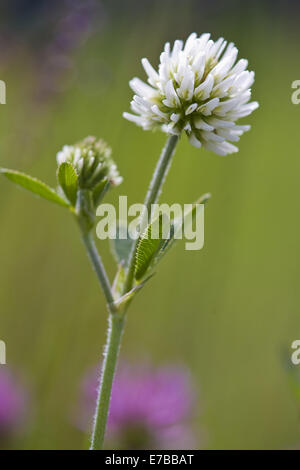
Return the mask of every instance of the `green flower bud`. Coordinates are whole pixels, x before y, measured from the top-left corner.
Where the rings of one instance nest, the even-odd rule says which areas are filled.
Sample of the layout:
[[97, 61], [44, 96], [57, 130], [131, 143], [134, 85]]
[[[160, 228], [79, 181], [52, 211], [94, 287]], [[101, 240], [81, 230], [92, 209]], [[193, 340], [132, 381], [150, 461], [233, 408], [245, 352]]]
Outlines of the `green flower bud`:
[[57, 160], [58, 166], [65, 162], [72, 164], [77, 174], [79, 188], [84, 189], [93, 190], [102, 181], [107, 181], [113, 185], [119, 185], [122, 181], [122, 177], [120, 176], [116, 165], [111, 157], [111, 149], [104, 140], [100, 139], [98, 140], [94, 137], [88, 137], [73, 146], [65, 145], [60, 152], [57, 153]]

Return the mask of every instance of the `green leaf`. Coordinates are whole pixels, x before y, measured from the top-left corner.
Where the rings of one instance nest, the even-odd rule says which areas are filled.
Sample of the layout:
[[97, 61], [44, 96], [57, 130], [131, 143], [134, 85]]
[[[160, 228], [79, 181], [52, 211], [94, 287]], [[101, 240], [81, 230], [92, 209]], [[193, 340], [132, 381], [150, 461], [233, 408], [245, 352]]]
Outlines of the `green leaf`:
[[121, 223], [116, 226], [116, 239], [110, 239], [111, 245], [111, 249], [112, 253], [118, 264], [122, 263], [126, 269], [129, 257], [134, 241], [130, 236], [127, 227]]
[[124, 263], [120, 263], [115, 277], [114, 280], [112, 288], [114, 296], [115, 297], [117, 298], [121, 296], [122, 294], [123, 288], [126, 278], [126, 273], [124, 267]]
[[58, 204], [65, 207], [69, 207], [69, 203], [59, 196], [55, 190], [44, 183], [33, 177], [25, 174], [18, 171], [8, 169], [0, 168], [0, 173], [15, 183], [37, 195], [47, 200]]
[[[139, 280], [143, 277], [150, 267], [155, 257], [159, 252], [162, 248], [166, 240], [162, 238], [162, 231], [163, 223], [165, 218], [165, 214], [160, 214], [159, 217], [149, 224], [146, 230], [142, 236], [138, 244], [136, 256], [135, 274], [135, 278]], [[157, 232], [158, 238], [153, 238], [152, 233], [154, 234], [154, 228]]]
[[93, 190], [93, 199], [95, 207], [99, 205], [100, 202], [108, 190], [110, 186], [110, 183], [106, 177], [105, 179], [101, 181], [97, 184]]
[[119, 307], [124, 308], [128, 303], [132, 301], [135, 296], [145, 285], [153, 276], [155, 274], [151, 274], [143, 281], [138, 284], [132, 289], [124, 295], [120, 297], [114, 302], [118, 309]]
[[63, 162], [59, 167], [57, 173], [57, 177], [59, 184], [67, 198], [69, 200], [73, 207], [76, 205], [78, 186], [78, 177], [75, 169], [71, 163], [67, 162]]
[[[181, 218], [174, 219], [171, 221], [169, 237], [165, 239], [163, 232], [163, 222], [169, 221], [167, 214], [160, 214], [159, 218], [149, 224], [144, 234], [141, 238], [137, 247], [135, 271], [135, 277], [138, 281], [143, 278], [143, 276], [157, 264], [177, 240], [176, 236], [182, 228], [187, 219], [192, 222], [197, 212], [197, 205], [206, 203], [211, 195], [207, 193], [200, 197], [195, 203], [191, 205], [191, 209]], [[159, 230], [158, 229], [159, 237], [155, 239], [150, 236], [154, 227], [154, 224], [158, 224]]]

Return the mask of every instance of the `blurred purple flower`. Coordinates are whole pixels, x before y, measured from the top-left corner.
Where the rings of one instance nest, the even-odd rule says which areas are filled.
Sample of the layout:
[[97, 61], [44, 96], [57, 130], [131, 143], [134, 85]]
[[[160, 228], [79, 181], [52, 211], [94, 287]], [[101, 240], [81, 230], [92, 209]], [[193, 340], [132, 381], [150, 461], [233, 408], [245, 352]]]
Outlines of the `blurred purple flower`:
[[[188, 423], [188, 419], [194, 407], [194, 394], [187, 371], [181, 367], [167, 366], [154, 369], [147, 364], [131, 365], [123, 364], [116, 375], [113, 387], [108, 425], [108, 439], [120, 448], [135, 449], [162, 449], [191, 448], [195, 446], [195, 437]], [[80, 428], [86, 430], [90, 428], [96, 400], [96, 392], [99, 370], [94, 370], [83, 379], [77, 422]]]
[[13, 373], [5, 366], [1, 366], [0, 371], [0, 439], [6, 438], [20, 430], [23, 424], [26, 413], [28, 399], [27, 392]]
[[59, 16], [52, 33], [52, 38], [47, 43], [45, 48], [41, 50], [39, 61], [39, 66], [37, 96], [40, 100], [51, 97], [53, 93], [62, 91], [67, 87], [68, 79], [74, 71], [74, 65], [72, 57], [75, 52], [91, 34], [95, 27], [99, 28], [104, 17], [104, 11], [102, 7], [102, 3], [96, 0], [62, 0], [60, 8]]
[[15, 58], [22, 61], [26, 56], [26, 62], [32, 63], [35, 77], [32, 94], [35, 102], [40, 103], [47, 102], [60, 93], [64, 92], [77, 77], [79, 70], [76, 65], [75, 55], [82, 45], [94, 32], [98, 33], [106, 22], [106, 9], [101, 0], [55, 0], [51, 2], [44, 0], [11, 0], [5, 7], [0, 19], [0, 38], [2, 46], [0, 52], [0, 70], [8, 66]]

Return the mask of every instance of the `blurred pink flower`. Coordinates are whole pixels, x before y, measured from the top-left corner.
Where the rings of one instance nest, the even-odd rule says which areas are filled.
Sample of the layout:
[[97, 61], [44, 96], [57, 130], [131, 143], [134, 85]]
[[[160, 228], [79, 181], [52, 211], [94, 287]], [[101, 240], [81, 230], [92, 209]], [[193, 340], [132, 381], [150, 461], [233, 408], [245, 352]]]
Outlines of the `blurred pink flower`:
[[[191, 448], [195, 446], [195, 436], [188, 422], [194, 407], [194, 392], [190, 380], [189, 375], [185, 369], [172, 366], [156, 368], [143, 364], [136, 365], [122, 364], [116, 375], [113, 387], [108, 425], [108, 439], [120, 448], [135, 449], [141, 448], [146, 449], [162, 449]], [[98, 368], [87, 374], [82, 383], [79, 407], [76, 420], [79, 427], [84, 430], [90, 429], [96, 400], [98, 377], [99, 373]]]
[[22, 426], [26, 414], [28, 399], [27, 391], [12, 372], [7, 366], [1, 366], [0, 371], [0, 439], [6, 438], [13, 434], [18, 432]]

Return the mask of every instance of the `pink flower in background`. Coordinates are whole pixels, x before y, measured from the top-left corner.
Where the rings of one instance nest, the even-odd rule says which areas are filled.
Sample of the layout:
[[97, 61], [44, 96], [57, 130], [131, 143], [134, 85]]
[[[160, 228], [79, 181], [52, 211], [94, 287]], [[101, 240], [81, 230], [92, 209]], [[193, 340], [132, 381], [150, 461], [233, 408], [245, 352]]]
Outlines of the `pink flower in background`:
[[[157, 368], [151, 367], [147, 364], [131, 365], [123, 364], [116, 375], [113, 387], [108, 425], [108, 440], [119, 448], [132, 449], [180, 449], [196, 447], [195, 437], [188, 422], [194, 407], [194, 394], [187, 371], [183, 368], [168, 366]], [[97, 393], [98, 374], [98, 367], [85, 377], [82, 385], [79, 408], [77, 415], [77, 422], [80, 428], [86, 430], [90, 430]]]
[[25, 389], [18, 380], [11, 370], [6, 367], [8, 366], [1, 366], [0, 371], [0, 439], [6, 438], [13, 434], [18, 432], [24, 422], [27, 406], [28, 397]]

